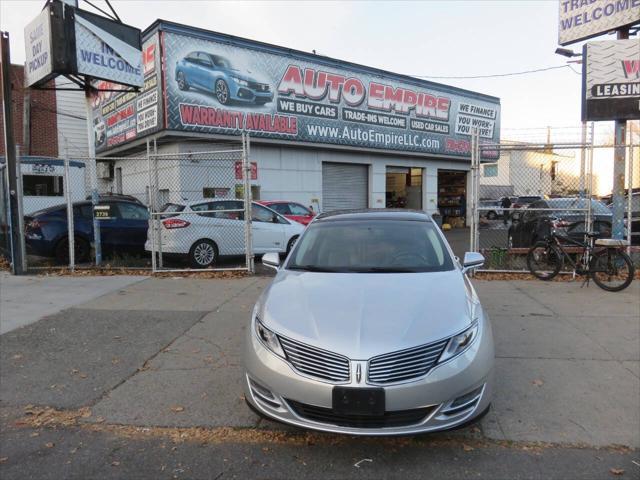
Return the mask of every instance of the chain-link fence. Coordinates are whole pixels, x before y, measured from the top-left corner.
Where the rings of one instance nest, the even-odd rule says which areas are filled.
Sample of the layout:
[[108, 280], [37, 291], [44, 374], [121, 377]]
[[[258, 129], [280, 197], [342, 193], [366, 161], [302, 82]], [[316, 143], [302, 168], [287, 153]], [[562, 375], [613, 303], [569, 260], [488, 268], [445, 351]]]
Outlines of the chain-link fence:
[[[612, 232], [611, 198], [602, 198], [597, 192], [605, 190], [612, 176], [613, 146], [599, 146], [587, 144], [533, 144], [521, 142], [504, 142], [493, 146], [477, 145], [472, 160], [472, 194], [471, 249], [482, 253], [486, 260], [483, 269], [495, 271], [527, 271], [526, 254], [535, 243], [545, 238], [554, 230], [582, 242], [586, 232], [597, 232], [603, 237], [610, 237]], [[634, 165], [637, 161], [637, 146], [631, 145], [626, 148], [628, 190], [626, 216], [631, 219], [638, 214], [631, 205], [633, 198]], [[638, 261], [638, 231], [638, 221], [625, 220], [631, 255]], [[482, 148], [499, 149], [499, 160], [491, 163], [479, 163]]]
[[26, 242], [28, 270], [106, 267], [122, 269], [176, 270], [201, 269], [240, 269], [253, 271], [252, 214], [248, 137], [243, 137], [242, 141], [226, 145], [223, 150], [195, 153], [152, 153], [150, 144], [145, 155], [122, 157], [60, 159], [23, 157], [19, 184], [23, 186], [24, 236]]
[[154, 270], [180, 270], [188, 268], [209, 269], [253, 269], [253, 260], [251, 234], [252, 207], [247, 158], [244, 148], [192, 153], [187, 155], [165, 154], [154, 154], [149, 156], [149, 182], [151, 186], [149, 204], [151, 222], [145, 249], [152, 252], [152, 265]]

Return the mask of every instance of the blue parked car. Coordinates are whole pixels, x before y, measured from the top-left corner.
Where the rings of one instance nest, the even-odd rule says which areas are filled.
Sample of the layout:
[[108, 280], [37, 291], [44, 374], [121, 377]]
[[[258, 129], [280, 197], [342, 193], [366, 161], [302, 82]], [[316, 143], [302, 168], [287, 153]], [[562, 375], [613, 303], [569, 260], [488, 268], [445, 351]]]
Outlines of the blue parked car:
[[179, 88], [184, 91], [195, 88], [214, 93], [217, 99], [221, 104], [226, 105], [231, 101], [251, 103], [262, 105], [272, 101], [273, 95], [269, 84], [260, 82], [252, 76], [250, 71], [243, 71], [233, 67], [225, 57], [201, 51], [191, 53], [176, 63], [175, 78]]
[[[148, 209], [138, 201], [133, 198], [110, 196], [100, 198], [100, 205], [110, 205], [110, 219], [100, 220], [101, 245], [105, 254], [118, 252], [143, 253], [148, 231]], [[62, 263], [68, 263], [68, 229], [66, 205], [59, 205], [35, 212], [25, 217], [25, 240], [28, 253], [45, 257], [52, 257]], [[75, 255], [77, 263], [90, 260], [91, 245], [93, 241], [93, 218], [91, 200], [73, 203], [75, 242]]]

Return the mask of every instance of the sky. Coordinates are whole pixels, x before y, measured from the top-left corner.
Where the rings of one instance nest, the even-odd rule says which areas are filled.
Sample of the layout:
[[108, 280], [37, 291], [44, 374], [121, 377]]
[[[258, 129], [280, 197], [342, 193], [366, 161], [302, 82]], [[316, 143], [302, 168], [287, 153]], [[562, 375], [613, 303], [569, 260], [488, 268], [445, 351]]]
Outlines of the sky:
[[[544, 140], [547, 126], [552, 126], [552, 141], [576, 141], [580, 139], [580, 104], [581, 86], [580, 65], [565, 63], [568, 59], [554, 53], [557, 43], [558, 0], [445, 1], [328, 1], [242, 2], [238, 1], [114, 0], [113, 4], [123, 22], [144, 29], [158, 18], [302, 50], [404, 74], [425, 77], [461, 77], [502, 74], [554, 67], [562, 68], [521, 75], [476, 79], [441, 78], [435, 81], [500, 97], [502, 107], [502, 137], [534, 141]], [[13, 63], [22, 63], [24, 59], [23, 29], [26, 24], [38, 14], [44, 4], [43, 0], [0, 0], [0, 28], [10, 33]], [[610, 130], [610, 123], [599, 123], [598, 132], [604, 134]], [[570, 47], [581, 52], [581, 43]]]

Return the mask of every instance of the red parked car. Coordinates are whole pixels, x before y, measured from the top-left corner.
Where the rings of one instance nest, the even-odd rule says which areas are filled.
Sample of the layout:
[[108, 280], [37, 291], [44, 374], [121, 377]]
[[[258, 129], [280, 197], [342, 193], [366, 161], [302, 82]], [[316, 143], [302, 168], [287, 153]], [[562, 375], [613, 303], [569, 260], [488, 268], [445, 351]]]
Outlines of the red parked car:
[[296, 202], [285, 201], [281, 201], [259, 201], [257, 202], [272, 209], [289, 219], [295, 221], [304, 225], [307, 226], [316, 215], [312, 210]]

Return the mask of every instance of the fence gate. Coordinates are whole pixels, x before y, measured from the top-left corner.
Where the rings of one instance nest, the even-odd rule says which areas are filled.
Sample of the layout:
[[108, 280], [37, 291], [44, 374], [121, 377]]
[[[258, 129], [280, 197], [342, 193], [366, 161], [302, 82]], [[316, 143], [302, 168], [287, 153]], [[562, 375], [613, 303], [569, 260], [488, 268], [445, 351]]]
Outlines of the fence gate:
[[[611, 212], [604, 203], [596, 200], [592, 194], [594, 179], [592, 172], [593, 146], [585, 144], [530, 144], [521, 142], [503, 143], [499, 145], [482, 145], [475, 136], [472, 151], [472, 213], [470, 237], [470, 249], [482, 253], [485, 257], [484, 270], [499, 271], [527, 271], [526, 254], [531, 246], [548, 235], [553, 228], [582, 240], [586, 231], [600, 231], [605, 235], [610, 234]], [[488, 163], [483, 160], [484, 149], [499, 150], [499, 159]]]
[[146, 249], [151, 251], [153, 271], [182, 271], [194, 269], [221, 270], [245, 270], [253, 272], [252, 232], [251, 227], [252, 212], [250, 180], [251, 170], [248, 158], [249, 139], [243, 137], [242, 145], [221, 150], [183, 154], [148, 154], [150, 224]]

